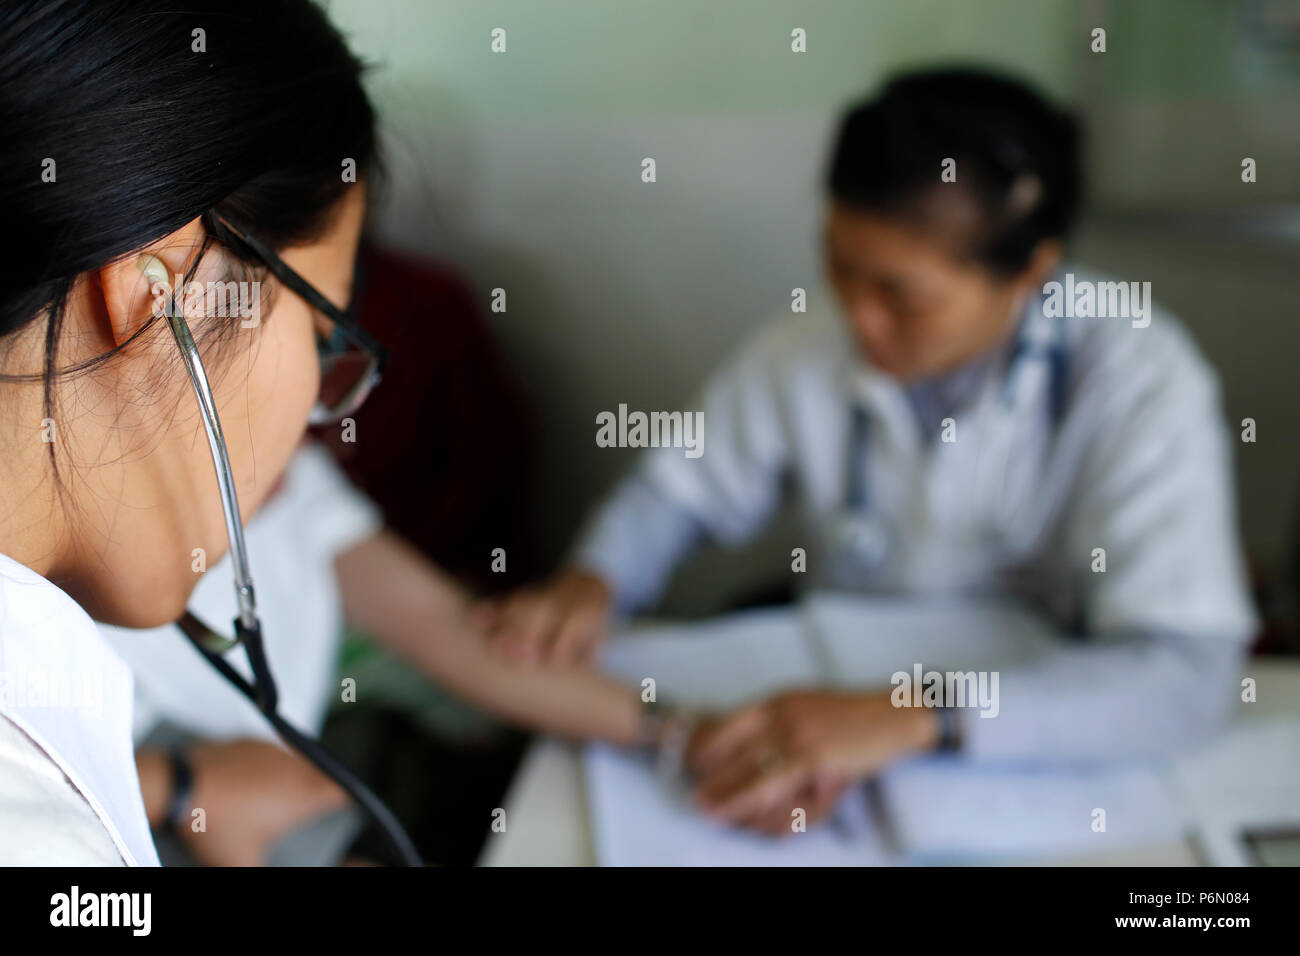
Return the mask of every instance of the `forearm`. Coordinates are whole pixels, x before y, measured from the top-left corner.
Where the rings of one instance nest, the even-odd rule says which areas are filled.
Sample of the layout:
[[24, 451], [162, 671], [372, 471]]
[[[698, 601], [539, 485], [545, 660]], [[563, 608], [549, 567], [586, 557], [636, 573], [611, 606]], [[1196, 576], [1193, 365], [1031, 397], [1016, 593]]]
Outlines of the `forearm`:
[[999, 673], [998, 715], [984, 718], [977, 709], [964, 709], [959, 716], [962, 749], [976, 759], [1076, 762], [1159, 756], [1203, 739], [1220, 727], [1230, 714], [1242, 653], [1240, 645], [1227, 641], [1216, 643], [1163, 635], [1139, 634], [1109, 643], [1063, 648], [1039, 663]]
[[336, 562], [347, 619], [392, 652], [413, 664], [425, 675], [469, 702], [507, 721], [562, 736], [601, 739], [625, 746], [638, 742], [641, 706], [635, 691], [589, 670], [514, 666], [492, 653], [481, 636], [466, 626], [465, 599], [459, 588], [416, 550], [389, 532], [382, 532], [341, 553]]

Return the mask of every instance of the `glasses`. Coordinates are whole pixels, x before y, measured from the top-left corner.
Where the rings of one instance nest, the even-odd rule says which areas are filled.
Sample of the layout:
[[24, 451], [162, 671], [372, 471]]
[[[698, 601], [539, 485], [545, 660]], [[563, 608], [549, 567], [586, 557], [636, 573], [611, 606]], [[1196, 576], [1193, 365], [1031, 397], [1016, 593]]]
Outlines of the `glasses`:
[[279, 257], [269, 245], [249, 231], [233, 224], [225, 217], [213, 213], [212, 219], [255, 255], [277, 279], [303, 299], [326, 320], [329, 330], [325, 335], [317, 331], [317, 349], [320, 366], [320, 387], [317, 400], [309, 416], [309, 424], [320, 425], [337, 422], [358, 409], [380, 379], [388, 361], [388, 351], [360, 325], [355, 316], [355, 294], [347, 309], [340, 309]]

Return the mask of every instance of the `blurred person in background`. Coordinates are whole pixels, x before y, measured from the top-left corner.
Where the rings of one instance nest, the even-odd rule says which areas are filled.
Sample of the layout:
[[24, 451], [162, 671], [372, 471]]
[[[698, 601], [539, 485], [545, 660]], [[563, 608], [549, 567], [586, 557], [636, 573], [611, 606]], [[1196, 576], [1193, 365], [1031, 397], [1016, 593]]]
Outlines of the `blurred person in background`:
[[1130, 315], [1102, 317], [1062, 305], [1059, 296], [1100, 279], [1062, 261], [1084, 192], [1077, 121], [1014, 79], [960, 67], [902, 75], [842, 118], [829, 166], [823, 256], [835, 301], [767, 324], [711, 375], [700, 399], [708, 439], [702, 457], [688, 458], [680, 448], [653, 448], [590, 519], [568, 566], [544, 584], [517, 592], [496, 608], [491, 638], [504, 656], [554, 667], [591, 659], [614, 615], [652, 607], [676, 566], [704, 537], [734, 547], [756, 535], [783, 504], [782, 489], [790, 481], [805, 531], [808, 586], [929, 597], [1010, 593], [1043, 606], [1069, 638], [1047, 661], [1002, 671], [999, 719], [981, 720], [968, 710], [892, 707], [889, 689], [791, 691], [702, 725], [690, 748], [702, 805], [725, 820], [787, 833], [792, 805], [822, 816], [845, 787], [912, 753], [957, 749], [972, 758], [1005, 761], [1101, 761], [1156, 754], [1201, 738], [1222, 723], [1233, 702], [1238, 666], [1256, 625], [1239, 554], [1230, 454], [1216, 376], [1176, 319], [1133, 296]]

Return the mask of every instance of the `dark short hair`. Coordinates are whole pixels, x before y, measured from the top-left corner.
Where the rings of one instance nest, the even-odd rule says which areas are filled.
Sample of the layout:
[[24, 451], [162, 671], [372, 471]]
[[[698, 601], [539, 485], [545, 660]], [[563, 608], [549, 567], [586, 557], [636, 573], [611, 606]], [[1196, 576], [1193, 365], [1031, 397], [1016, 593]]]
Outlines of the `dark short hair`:
[[[363, 174], [374, 157], [374, 116], [359, 79], [362, 68], [316, 4], [304, 0], [16, 0], [0, 11], [0, 158], [0, 204], [6, 219], [2, 240], [6, 264], [0, 284], [0, 336], [46, 314], [56, 315], [76, 277], [159, 239], [213, 208], [242, 222], [277, 247], [311, 238], [346, 187], [340, 175], [341, 159], [352, 156]], [[41, 181], [42, 162], [48, 157], [57, 160], [57, 184]], [[205, 30], [207, 51], [195, 53], [192, 32]]]
[[[958, 67], [910, 72], [890, 79], [879, 94], [850, 108], [842, 118], [829, 167], [827, 184], [831, 198], [853, 207], [899, 219], [914, 218], [938, 187], [961, 190], [963, 199], [975, 202], [980, 224], [974, 235], [955, 237], [962, 255], [998, 272], [1012, 274], [1026, 267], [1036, 245], [1045, 238], [1066, 239], [1076, 219], [1084, 191], [1079, 123], [1067, 112], [1054, 106], [1023, 82], [976, 67]], [[940, 180], [941, 165], [948, 157], [956, 161], [956, 183], [949, 185]]]
[[[0, 204], [5, 220], [0, 236], [0, 350], [11, 335], [43, 321], [44, 371], [0, 376], [1, 381], [42, 381], [47, 415], [53, 410], [53, 382], [60, 376], [90, 369], [121, 351], [125, 345], [69, 368], [59, 368], [57, 347], [68, 300], [79, 277], [157, 241], [200, 216], [211, 239], [224, 244], [239, 267], [260, 270], [258, 258], [220, 233], [219, 215], [244, 224], [275, 249], [310, 241], [324, 231], [330, 212], [348, 187], [341, 175], [343, 159], [353, 159], [360, 178], [378, 169], [374, 113], [360, 80], [363, 68], [318, 6], [308, 0], [8, 0], [0, 9]], [[200, 337], [217, 345], [236, 326], [227, 322]], [[57, 163], [55, 180], [43, 182], [42, 168], [50, 159]]]

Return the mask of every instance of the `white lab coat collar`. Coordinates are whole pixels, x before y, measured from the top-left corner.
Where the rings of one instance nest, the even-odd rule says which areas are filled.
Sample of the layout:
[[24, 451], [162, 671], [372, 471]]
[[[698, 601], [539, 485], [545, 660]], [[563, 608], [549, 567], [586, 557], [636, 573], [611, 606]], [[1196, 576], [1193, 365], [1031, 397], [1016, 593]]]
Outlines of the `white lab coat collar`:
[[[131, 734], [133, 682], [130, 670], [114, 652], [86, 612], [64, 592], [32, 570], [0, 554], [0, 673], [6, 686], [0, 697], [0, 712], [22, 729], [58, 766], [89, 803], [128, 865], [159, 865], [140, 792]], [[72, 690], [57, 701], [31, 693], [32, 689], [61, 686]]]
[[923, 451], [922, 437], [916, 427], [906, 395], [897, 380], [875, 368], [850, 345], [845, 354], [847, 359], [842, 365], [844, 389], [851, 405], [855, 403], [871, 414], [880, 431], [876, 436], [899, 449], [911, 459]]
[[[1046, 378], [1040, 374], [1024, 374], [1026, 365], [1039, 366], [1047, 350], [1061, 335], [1060, 325], [1043, 315], [1042, 296], [1031, 295], [1019, 312], [1015, 328], [1007, 345], [1001, 347], [1006, 354], [1021, 341], [1026, 347], [1031, 361], [1017, 363], [1016, 369], [1009, 369], [1005, 363], [994, 363], [990, 370], [990, 380], [976, 392], [978, 405], [991, 393], [1001, 393], [1008, 373], [1015, 375], [1007, 395], [1009, 410], [1028, 408], [1041, 400]], [[846, 393], [852, 401], [873, 412], [878, 422], [882, 422], [893, 440], [911, 455], [919, 454], [927, 444], [913, 425], [913, 416], [902, 386], [893, 378], [873, 366], [849, 342], [842, 368]]]

